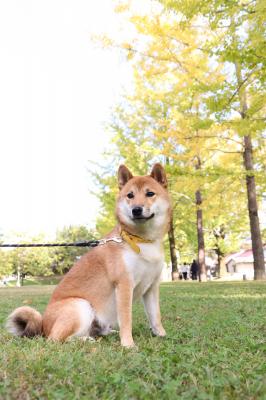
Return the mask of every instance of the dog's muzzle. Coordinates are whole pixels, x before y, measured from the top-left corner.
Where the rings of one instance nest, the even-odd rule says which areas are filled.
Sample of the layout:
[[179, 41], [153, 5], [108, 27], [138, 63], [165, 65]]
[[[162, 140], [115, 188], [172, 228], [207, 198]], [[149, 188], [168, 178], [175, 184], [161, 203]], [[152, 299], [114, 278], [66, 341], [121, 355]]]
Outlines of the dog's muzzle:
[[147, 217], [143, 215], [143, 207], [139, 206], [135, 206], [137, 207], [132, 208], [132, 214], [133, 220], [137, 220], [146, 221], [154, 217], [154, 213]]
[[143, 213], [143, 208], [139, 206], [137, 206], [133, 208], [132, 211], [132, 216], [135, 218], [142, 217]]

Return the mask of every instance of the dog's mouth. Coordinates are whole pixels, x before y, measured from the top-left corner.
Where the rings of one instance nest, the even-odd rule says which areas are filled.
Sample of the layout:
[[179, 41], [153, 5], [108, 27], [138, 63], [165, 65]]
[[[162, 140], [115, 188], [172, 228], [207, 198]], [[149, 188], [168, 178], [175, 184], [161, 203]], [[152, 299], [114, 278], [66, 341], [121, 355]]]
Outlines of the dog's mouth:
[[142, 215], [138, 216], [134, 216], [132, 219], [135, 221], [142, 221], [144, 222], [149, 220], [153, 218], [155, 215], [153, 212], [150, 216], [146, 217]]

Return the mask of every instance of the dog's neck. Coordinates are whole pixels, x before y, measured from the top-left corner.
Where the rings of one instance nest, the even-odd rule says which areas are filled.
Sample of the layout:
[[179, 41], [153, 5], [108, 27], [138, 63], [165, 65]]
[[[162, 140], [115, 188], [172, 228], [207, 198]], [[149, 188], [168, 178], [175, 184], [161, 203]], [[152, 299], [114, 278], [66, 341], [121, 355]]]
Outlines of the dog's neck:
[[121, 238], [126, 242], [127, 242], [132, 249], [133, 250], [137, 253], [139, 254], [140, 252], [140, 248], [138, 244], [141, 243], [151, 243], [154, 241], [146, 239], [145, 239], [137, 235], [134, 235], [129, 233], [125, 230], [121, 230], [120, 233]]
[[163, 241], [163, 238], [165, 233], [165, 229], [148, 229], [144, 226], [140, 226], [134, 227], [128, 226], [122, 223], [118, 224], [118, 229], [119, 233], [122, 231], [141, 239], [142, 241], [147, 243], [157, 241]]

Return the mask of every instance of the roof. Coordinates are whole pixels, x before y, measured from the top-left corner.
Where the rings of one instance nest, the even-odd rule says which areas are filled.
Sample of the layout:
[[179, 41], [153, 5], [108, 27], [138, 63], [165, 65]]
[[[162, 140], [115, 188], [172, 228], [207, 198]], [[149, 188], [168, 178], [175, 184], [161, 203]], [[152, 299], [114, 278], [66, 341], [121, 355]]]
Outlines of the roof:
[[[225, 264], [229, 263], [232, 260], [236, 262], [237, 263], [252, 263], [254, 262], [253, 253], [252, 249], [246, 249], [248, 250], [243, 250], [239, 252], [228, 255], [225, 259]], [[266, 253], [266, 245], [263, 246], [264, 252], [265, 255]]]

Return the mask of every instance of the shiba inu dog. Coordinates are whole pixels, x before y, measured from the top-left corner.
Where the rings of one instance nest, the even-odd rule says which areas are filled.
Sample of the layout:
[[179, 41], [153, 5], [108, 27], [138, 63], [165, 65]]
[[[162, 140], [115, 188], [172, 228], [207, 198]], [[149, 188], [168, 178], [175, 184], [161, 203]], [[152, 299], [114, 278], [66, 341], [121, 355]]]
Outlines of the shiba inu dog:
[[109, 334], [118, 323], [121, 345], [127, 347], [133, 347], [134, 343], [132, 335], [132, 300], [142, 297], [145, 309], [153, 334], [159, 336], [165, 336], [166, 334], [161, 322], [159, 303], [159, 284], [164, 259], [162, 242], [170, 221], [171, 207], [167, 187], [167, 181], [164, 169], [160, 164], [154, 164], [150, 176], [133, 176], [126, 166], [120, 165], [118, 172], [118, 183], [120, 191], [117, 199], [116, 212], [118, 224], [106, 237], [104, 245], [94, 248], [79, 259], [55, 289], [43, 316], [39, 312], [28, 306], [18, 307], [9, 317], [7, 323], [8, 330], [15, 335], [31, 337], [37, 335], [43, 335], [49, 339], [57, 341], [64, 341], [73, 337], [90, 337]]

